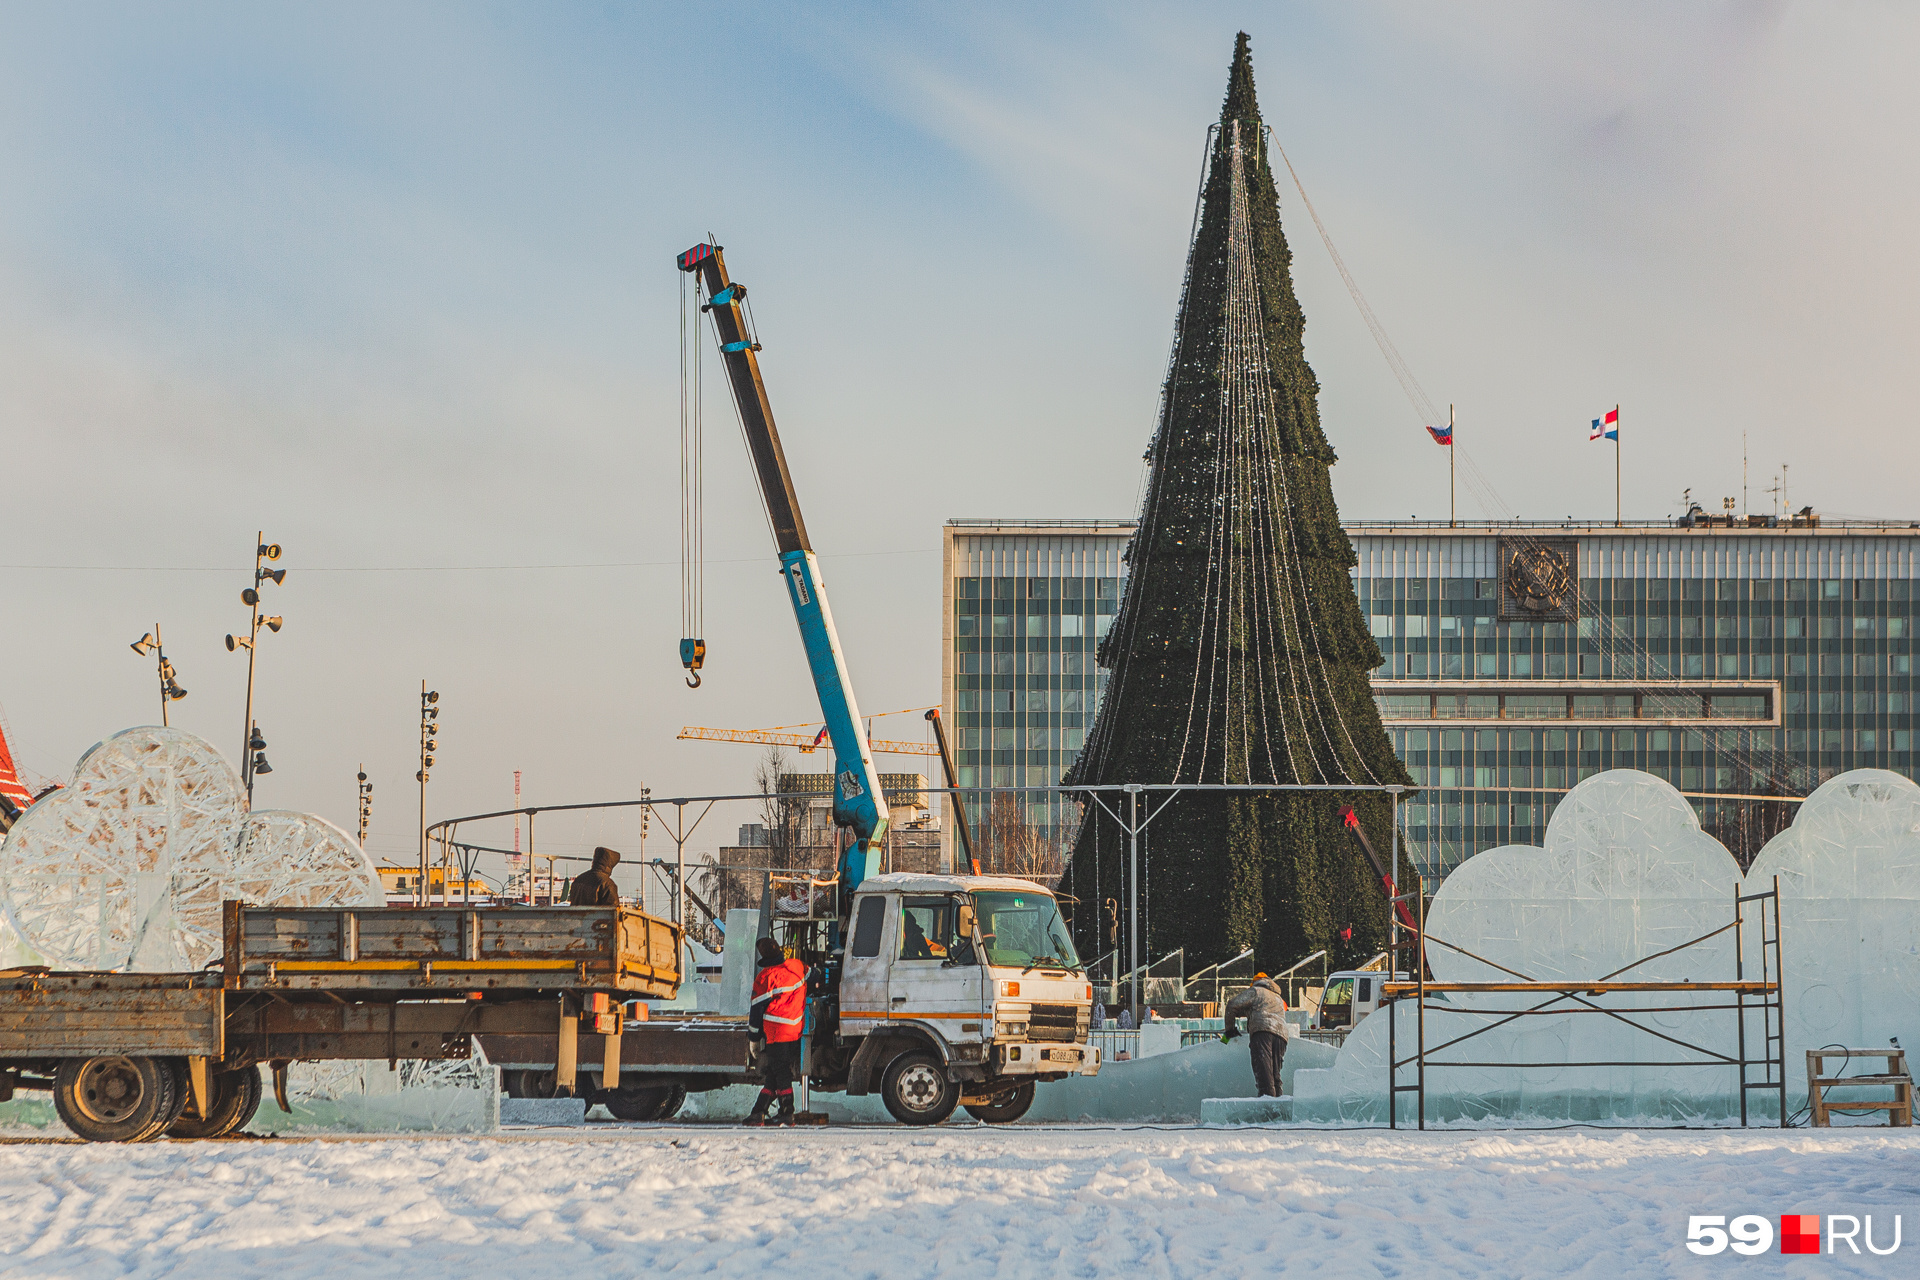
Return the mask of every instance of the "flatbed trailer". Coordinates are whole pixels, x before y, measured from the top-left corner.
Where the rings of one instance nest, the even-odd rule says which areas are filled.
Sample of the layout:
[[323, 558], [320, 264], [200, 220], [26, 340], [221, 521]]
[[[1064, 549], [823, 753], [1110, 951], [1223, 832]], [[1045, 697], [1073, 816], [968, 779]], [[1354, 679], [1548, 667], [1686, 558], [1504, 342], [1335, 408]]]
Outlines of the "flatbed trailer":
[[283, 1109], [287, 1068], [294, 1060], [461, 1059], [470, 1056], [474, 1036], [536, 1036], [556, 1047], [556, 1075], [571, 1088], [583, 1029], [601, 1055], [602, 1080], [618, 1088], [623, 1052], [624, 1001], [672, 998], [680, 982], [681, 930], [669, 922], [624, 908], [265, 908], [225, 903], [223, 956], [205, 971], [189, 973], [59, 972], [34, 967], [0, 971], [0, 1101], [19, 1089], [50, 1089], [61, 1119], [89, 1141], [144, 1141], [166, 1133], [187, 1137], [220, 1136], [246, 1124], [261, 1100], [260, 1066], [269, 1067]]

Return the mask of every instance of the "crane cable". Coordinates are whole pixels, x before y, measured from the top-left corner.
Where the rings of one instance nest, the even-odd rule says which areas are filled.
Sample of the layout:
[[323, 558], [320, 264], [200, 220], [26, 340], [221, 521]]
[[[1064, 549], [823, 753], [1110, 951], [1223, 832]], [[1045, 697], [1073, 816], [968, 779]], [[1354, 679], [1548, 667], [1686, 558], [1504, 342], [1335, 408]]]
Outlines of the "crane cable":
[[[681, 659], [688, 672], [687, 685], [693, 689], [701, 686], [700, 668], [704, 659], [704, 448], [703, 433], [701, 341], [697, 311], [689, 343], [687, 272], [680, 273], [679, 325], [680, 351], [680, 424], [681, 613], [682, 625]], [[692, 304], [698, 307], [701, 291], [696, 281]]]

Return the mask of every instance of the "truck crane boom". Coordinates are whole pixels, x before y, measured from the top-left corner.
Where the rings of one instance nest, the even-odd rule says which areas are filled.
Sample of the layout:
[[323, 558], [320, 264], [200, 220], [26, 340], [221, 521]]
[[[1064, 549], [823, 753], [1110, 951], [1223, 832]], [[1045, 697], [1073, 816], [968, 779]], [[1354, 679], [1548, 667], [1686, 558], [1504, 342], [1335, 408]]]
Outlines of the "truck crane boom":
[[710, 316], [774, 535], [780, 565], [835, 756], [833, 812], [836, 824], [851, 831], [851, 839], [841, 854], [838, 870], [840, 901], [843, 915], [862, 881], [879, 872], [888, 812], [815, 556], [812, 550], [757, 359], [758, 343], [750, 332], [743, 306], [746, 288], [729, 279], [720, 245], [703, 241], [677, 257], [679, 270], [695, 274], [707, 298], [703, 308]]

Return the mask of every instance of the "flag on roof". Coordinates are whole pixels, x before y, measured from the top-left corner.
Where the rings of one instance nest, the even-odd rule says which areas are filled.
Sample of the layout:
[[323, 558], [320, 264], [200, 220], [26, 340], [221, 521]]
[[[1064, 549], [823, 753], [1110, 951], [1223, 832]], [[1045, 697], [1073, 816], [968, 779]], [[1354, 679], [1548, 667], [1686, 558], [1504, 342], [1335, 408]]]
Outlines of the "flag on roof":
[[1453, 428], [1450, 424], [1444, 427], [1437, 427], [1429, 424], [1426, 428], [1437, 444], [1450, 447], [1453, 442]]
[[1590, 440], [1606, 439], [1618, 441], [1619, 408], [1607, 412], [1602, 419], [1593, 419]]

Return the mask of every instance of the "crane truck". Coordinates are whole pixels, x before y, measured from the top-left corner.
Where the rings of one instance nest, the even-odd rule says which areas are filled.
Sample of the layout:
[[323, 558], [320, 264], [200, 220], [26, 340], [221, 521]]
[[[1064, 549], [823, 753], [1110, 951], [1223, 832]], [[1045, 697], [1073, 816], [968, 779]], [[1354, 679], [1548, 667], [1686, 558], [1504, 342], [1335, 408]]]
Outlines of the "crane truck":
[[[261, 1067], [269, 1068], [276, 1102], [287, 1107], [287, 1069], [293, 1061], [466, 1058], [478, 1043], [519, 1093], [578, 1092], [629, 1119], [668, 1118], [689, 1092], [758, 1080], [754, 1048], [740, 1019], [627, 1020], [628, 1001], [671, 999], [680, 989], [683, 936], [677, 925], [623, 908], [289, 908], [229, 902], [223, 904], [223, 955], [204, 969], [178, 973], [60, 972], [36, 966], [0, 970], [0, 1102], [21, 1090], [48, 1090], [70, 1130], [93, 1142], [217, 1136], [243, 1128], [262, 1099]], [[771, 875], [761, 930], [807, 964], [811, 975], [802, 1072], [815, 1090], [880, 1095], [890, 1113], [905, 1124], [939, 1124], [960, 1105], [985, 1122], [1016, 1121], [1032, 1105], [1036, 1084], [1100, 1070], [1100, 1050], [1088, 1043], [1092, 991], [1052, 892], [1031, 880], [981, 875], [880, 874], [888, 813], [820, 576], [776, 431], [742, 304], [746, 290], [728, 279], [720, 248], [708, 242], [680, 255], [681, 270], [698, 272], [776, 537], [780, 566], [835, 753], [833, 816], [847, 836], [833, 876]]]
[[834, 754], [833, 816], [845, 839], [823, 908], [811, 888], [785, 899], [799, 905], [788, 914], [776, 909], [762, 925], [815, 975], [803, 1069], [813, 1088], [858, 1096], [877, 1090], [892, 1116], [906, 1124], [937, 1124], [959, 1106], [992, 1123], [1017, 1119], [1031, 1106], [1036, 1082], [1099, 1071], [1099, 1050], [1087, 1042], [1093, 993], [1052, 893], [1033, 881], [993, 876], [879, 874], [888, 813], [841, 646], [765, 388], [742, 285], [729, 277], [721, 245], [702, 241], [678, 256], [677, 266], [699, 281], [774, 535], [778, 561]]

